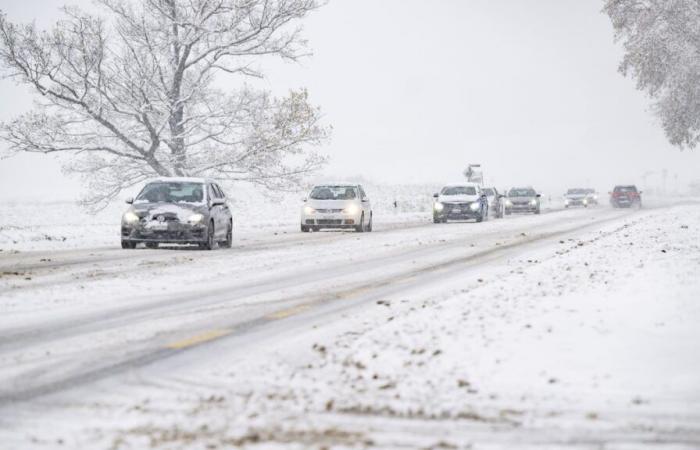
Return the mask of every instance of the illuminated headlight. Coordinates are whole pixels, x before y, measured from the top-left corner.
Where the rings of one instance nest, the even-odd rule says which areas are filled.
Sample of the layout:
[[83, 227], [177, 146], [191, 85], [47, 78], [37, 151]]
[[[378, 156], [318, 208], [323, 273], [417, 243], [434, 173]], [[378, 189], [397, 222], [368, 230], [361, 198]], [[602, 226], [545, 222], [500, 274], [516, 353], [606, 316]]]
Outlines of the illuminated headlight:
[[566, 206], [567, 205], [571, 202], [570, 201], [568, 198], [566, 199], [565, 200], [564, 202]]
[[309, 206], [305, 206], [304, 209], [304, 213], [308, 215], [311, 215], [316, 213], [316, 210], [313, 208]]
[[344, 214], [353, 215], [357, 214], [359, 211], [359, 209], [357, 205], [353, 204], [351, 205], [350, 205], [346, 208], [343, 211]]
[[127, 211], [123, 216], [123, 221], [127, 223], [135, 223], [139, 221], [140, 219], [138, 215], [131, 211]]
[[480, 209], [481, 205], [479, 202], [474, 202], [470, 204], [470, 208], [472, 211], [476, 211]]
[[530, 201], [530, 205], [535, 206], [537, 205], [537, 200], [534, 199]]
[[508, 200], [506, 200], [505, 205], [509, 207], [513, 206], [512, 201]]
[[584, 199], [582, 203], [585, 205], [589, 204], [588, 203], [588, 199]]
[[196, 224], [200, 223], [204, 220], [204, 216], [201, 214], [197, 213], [192, 215], [188, 218], [188, 222], [191, 224]]
[[444, 209], [444, 205], [442, 203], [437, 202], [434, 206], [435, 211], [442, 211]]

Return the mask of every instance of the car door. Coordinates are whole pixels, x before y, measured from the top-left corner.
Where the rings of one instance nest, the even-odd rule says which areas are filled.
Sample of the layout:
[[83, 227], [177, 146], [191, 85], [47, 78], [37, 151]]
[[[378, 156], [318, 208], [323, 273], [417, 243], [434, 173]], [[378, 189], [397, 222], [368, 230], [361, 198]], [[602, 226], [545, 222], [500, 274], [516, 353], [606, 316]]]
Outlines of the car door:
[[228, 204], [226, 195], [221, 187], [217, 184], [215, 184], [215, 188], [223, 202], [225, 202], [221, 206], [221, 216], [222, 230], [227, 230], [230, 222], [232, 222], [232, 213]]
[[218, 239], [221, 235], [222, 231], [221, 216], [221, 206], [214, 203], [219, 199], [219, 197], [216, 192], [212, 183], [207, 183], [207, 192], [209, 200], [209, 204], [210, 218], [214, 222], [215, 236]]
[[359, 185], [358, 188], [359, 190], [362, 207], [365, 214], [366, 220], [368, 221], [372, 214], [372, 212], [370, 200], [361, 185]]

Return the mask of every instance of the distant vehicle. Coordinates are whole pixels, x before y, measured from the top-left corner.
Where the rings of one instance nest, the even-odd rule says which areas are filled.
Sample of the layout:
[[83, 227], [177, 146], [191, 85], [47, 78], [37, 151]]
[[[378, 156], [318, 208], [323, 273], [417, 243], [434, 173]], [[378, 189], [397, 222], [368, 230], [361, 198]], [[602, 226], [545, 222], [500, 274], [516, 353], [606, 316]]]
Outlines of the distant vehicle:
[[301, 212], [301, 232], [317, 231], [324, 229], [353, 229], [358, 232], [371, 232], [373, 225], [373, 213], [370, 201], [361, 185], [352, 183], [333, 183], [314, 186], [305, 202]]
[[481, 222], [488, 217], [488, 202], [487, 197], [477, 183], [468, 182], [444, 186], [440, 192], [434, 194], [433, 213], [433, 219], [434, 223], [445, 223], [449, 220], [461, 220], [474, 219], [478, 222]]
[[200, 178], [162, 178], [147, 183], [135, 199], [126, 200], [132, 206], [123, 214], [121, 224], [121, 246], [125, 249], [134, 249], [138, 243], [143, 243], [149, 248], [157, 248], [161, 243], [176, 244], [194, 244], [203, 249], [211, 250], [218, 244], [229, 249], [232, 245], [232, 214], [226, 202], [226, 196], [218, 184], [211, 180]]
[[598, 195], [595, 189], [590, 188], [586, 188], [588, 189], [585, 189], [587, 194], [587, 203], [589, 206], [593, 205], [597, 205], [599, 204], [598, 199]]
[[610, 203], [615, 208], [629, 208], [634, 207], [641, 208], [642, 204], [641, 197], [642, 191], [638, 191], [635, 185], [617, 185], [610, 194]]
[[590, 190], [582, 188], [574, 188], [572, 189], [568, 189], [564, 197], [564, 204], [565, 208], [581, 206], [584, 207], [589, 207], [589, 200]]
[[503, 197], [498, 191], [495, 187], [485, 187], [481, 189], [487, 198], [489, 213], [494, 215], [497, 218], [502, 218], [504, 213], [504, 203], [502, 200]]
[[505, 202], [505, 214], [508, 215], [518, 212], [540, 214], [540, 199], [541, 195], [536, 192], [532, 187], [522, 187], [518, 188], [511, 188], [508, 192]]

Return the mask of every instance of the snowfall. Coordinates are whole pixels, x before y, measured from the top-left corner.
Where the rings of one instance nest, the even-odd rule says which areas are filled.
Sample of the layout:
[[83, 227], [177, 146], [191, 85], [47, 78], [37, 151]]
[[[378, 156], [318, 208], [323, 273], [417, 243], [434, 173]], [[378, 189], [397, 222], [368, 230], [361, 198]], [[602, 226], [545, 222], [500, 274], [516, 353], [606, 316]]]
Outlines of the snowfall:
[[328, 232], [300, 234], [296, 220], [301, 199], [274, 202], [278, 207], [259, 208], [259, 201], [233, 205], [236, 225], [234, 249], [209, 252], [179, 249], [118, 249], [118, 222], [125, 205], [115, 205], [93, 217], [69, 203], [1, 204], [0, 238], [0, 449], [222, 449], [226, 448], [283, 449], [405, 448], [410, 449], [700, 449], [700, 202], [689, 198], [668, 206], [651, 200], [640, 210], [614, 210], [604, 203], [595, 208], [564, 210], [556, 200], [548, 201], [542, 215], [516, 215], [479, 223], [431, 224], [429, 187], [382, 189], [376, 197], [375, 233]]

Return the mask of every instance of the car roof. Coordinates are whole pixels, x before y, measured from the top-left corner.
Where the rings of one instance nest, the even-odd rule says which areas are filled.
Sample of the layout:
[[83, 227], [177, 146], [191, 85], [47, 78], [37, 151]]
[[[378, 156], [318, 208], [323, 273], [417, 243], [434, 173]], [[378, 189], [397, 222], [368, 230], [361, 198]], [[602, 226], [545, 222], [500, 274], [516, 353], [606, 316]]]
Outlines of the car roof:
[[211, 179], [207, 178], [195, 177], [160, 177], [153, 179], [149, 180], [148, 183], [157, 182], [174, 182], [195, 183], [215, 183], [215, 181]]
[[443, 187], [480, 187], [480, 183], [470, 182], [460, 182], [458, 183], [453, 183], [447, 184]]
[[521, 190], [529, 189], [530, 190], [536, 190], [531, 186], [515, 186], [510, 188], [510, 189]]
[[339, 181], [331, 181], [329, 182], [317, 183], [313, 185], [313, 187], [328, 186], [350, 186], [355, 187], [359, 186], [359, 183], [355, 182]]

